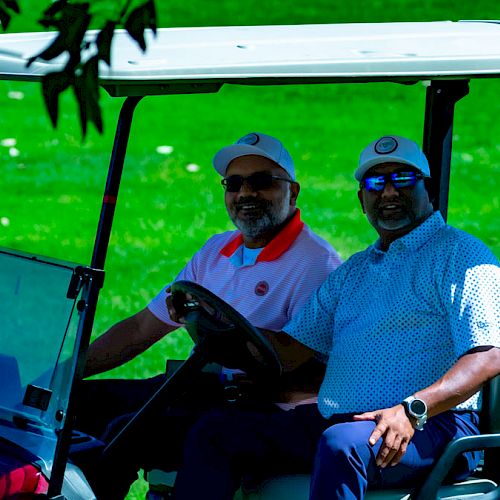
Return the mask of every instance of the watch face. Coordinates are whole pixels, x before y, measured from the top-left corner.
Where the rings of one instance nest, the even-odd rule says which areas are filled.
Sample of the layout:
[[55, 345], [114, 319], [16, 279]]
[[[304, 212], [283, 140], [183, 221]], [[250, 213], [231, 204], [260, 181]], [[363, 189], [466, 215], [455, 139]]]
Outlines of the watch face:
[[419, 416], [423, 416], [426, 412], [426, 407], [425, 403], [421, 400], [415, 399], [410, 404], [410, 410], [414, 415]]

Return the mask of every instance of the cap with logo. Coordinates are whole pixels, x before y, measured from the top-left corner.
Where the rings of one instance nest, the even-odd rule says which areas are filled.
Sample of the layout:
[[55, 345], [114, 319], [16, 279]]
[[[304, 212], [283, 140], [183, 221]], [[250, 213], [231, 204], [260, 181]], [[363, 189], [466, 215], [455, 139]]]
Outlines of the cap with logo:
[[222, 176], [226, 176], [226, 171], [231, 161], [239, 157], [251, 155], [261, 156], [269, 159], [273, 161], [287, 172], [291, 179], [295, 181], [294, 163], [289, 153], [278, 139], [268, 135], [261, 133], [252, 132], [242, 137], [234, 144], [223, 148], [214, 156], [213, 163], [215, 170]]
[[430, 177], [430, 168], [426, 156], [417, 144], [413, 141], [403, 137], [394, 135], [388, 135], [370, 143], [361, 153], [358, 167], [355, 173], [356, 180], [361, 181], [369, 169], [376, 165], [387, 163], [398, 163], [410, 165], [420, 171], [426, 177]]

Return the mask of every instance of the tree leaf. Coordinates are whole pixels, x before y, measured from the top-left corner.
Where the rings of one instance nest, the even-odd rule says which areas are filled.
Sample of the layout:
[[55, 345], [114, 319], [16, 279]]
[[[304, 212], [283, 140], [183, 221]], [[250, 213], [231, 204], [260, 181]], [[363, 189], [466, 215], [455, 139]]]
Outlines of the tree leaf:
[[74, 87], [74, 91], [79, 105], [80, 115], [80, 119], [83, 136], [85, 136], [87, 131], [87, 125], [88, 121], [92, 122], [101, 134], [103, 130], [103, 125], [99, 101], [98, 66], [99, 57], [93, 56], [82, 66], [80, 74], [75, 78]]
[[45, 10], [43, 14], [46, 16], [53, 17], [61, 11], [67, 5], [68, 1], [69, 0], [56, 0]]
[[144, 37], [144, 30], [147, 28], [151, 28], [155, 34], [156, 32], [156, 14], [153, 0], [148, 0], [146, 3], [134, 9], [129, 15], [124, 24], [124, 27], [132, 38], [138, 43], [142, 51], [146, 51], [146, 45]]
[[62, 54], [66, 49], [63, 35], [59, 34], [47, 48], [40, 53], [28, 59], [27, 64], [28, 68], [36, 59], [40, 58], [44, 60], [50, 60], [55, 58]]
[[115, 29], [116, 23], [108, 21], [103, 29], [99, 33], [97, 36], [96, 43], [98, 50], [98, 58], [104, 61], [109, 67], [111, 64], [111, 44]]
[[89, 25], [91, 18], [89, 11], [89, 3], [80, 3], [78, 4], [67, 4], [63, 9], [61, 13], [61, 22], [62, 20], [61, 31], [65, 38], [66, 43], [71, 47], [77, 47], [79, 48], [84, 35]]
[[63, 9], [67, 4], [67, 0], [55, 0], [43, 13], [43, 17], [39, 21], [40, 24], [46, 28], [55, 27], [59, 30], [60, 24], [60, 20], [57, 16]]
[[59, 106], [59, 95], [70, 86], [73, 80], [72, 75], [63, 70], [59, 72], [54, 72], [46, 74], [42, 79], [42, 91], [44, 99], [52, 124], [54, 128], [57, 126]]
[[2, 25], [2, 29], [5, 31], [8, 27], [11, 19], [11, 16], [6, 9], [4, 9], [0, 4], [0, 24]]
[[3, 2], [7, 8], [8, 8], [15, 12], [16, 14], [20, 14], [20, 9], [17, 0], [3, 0]]
[[99, 103], [99, 92], [98, 69], [98, 64], [99, 60], [98, 56], [94, 56], [87, 61], [83, 66], [82, 77], [84, 84], [89, 119], [95, 126], [99, 133], [103, 133], [103, 126]]
[[74, 82], [73, 89], [78, 104], [80, 119], [81, 128], [83, 137], [87, 136], [86, 135], [87, 129], [87, 110], [85, 102], [85, 99], [82, 81], [80, 77], [77, 77]]
[[89, 4], [85, 3], [72, 5], [63, 0], [61, 0], [45, 11], [46, 16], [42, 19], [41, 23], [45, 26], [54, 26], [59, 29], [59, 33], [50, 46], [35, 56], [28, 60], [28, 67], [35, 59], [40, 58], [46, 60], [54, 59], [66, 51], [69, 53], [69, 60], [66, 67], [68, 70], [76, 68], [81, 60], [81, 50], [84, 36], [92, 17], [88, 14]]
[[149, 9], [150, 15], [149, 26], [148, 26], [153, 32], [155, 36], [157, 32], [157, 21], [156, 10], [154, 0], [148, 0], [147, 4]]

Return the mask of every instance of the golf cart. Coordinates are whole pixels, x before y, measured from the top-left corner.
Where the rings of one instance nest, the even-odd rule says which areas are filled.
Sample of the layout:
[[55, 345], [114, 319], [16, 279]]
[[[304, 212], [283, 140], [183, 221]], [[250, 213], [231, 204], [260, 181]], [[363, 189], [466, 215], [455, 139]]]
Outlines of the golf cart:
[[[468, 93], [470, 78], [500, 78], [500, 26], [499, 22], [455, 22], [239, 27], [159, 30], [157, 37], [148, 39], [148, 51], [143, 55], [123, 31], [114, 36], [111, 68], [100, 67], [100, 83], [112, 97], [126, 97], [118, 121], [92, 259], [88, 265], [78, 265], [6, 249], [1, 250], [0, 304], [4, 328], [0, 353], [0, 489], [5, 481], [3, 495], [38, 494], [46, 498], [93, 499], [88, 482], [75, 464], [75, 457], [101, 449], [102, 444], [92, 437], [73, 432], [71, 428], [72, 397], [82, 375], [100, 288], [103, 282], [105, 262], [132, 119], [136, 106], [145, 95], [215, 93], [225, 84], [249, 85], [322, 84], [389, 82], [408, 84], [427, 82], [423, 144], [438, 191], [434, 206], [447, 218], [454, 107]], [[498, 377], [483, 389], [483, 435], [452, 441], [424, 484], [414, 491], [370, 491], [367, 498], [463, 498], [480, 496], [486, 499], [500, 498], [499, 460], [500, 456], [500, 385]], [[214, 360], [231, 335], [241, 337], [234, 347], [247, 370], [277, 375], [280, 367], [267, 342], [230, 307], [191, 284], [179, 284], [179, 293], [187, 292], [200, 299], [183, 303], [189, 318], [188, 329], [197, 342], [192, 354], [129, 425], [146, 414], [160, 397], [173, 396], [189, 373]], [[0, 34], [0, 79], [39, 81], [44, 74], [61, 69], [65, 58], [48, 62], [37, 60], [26, 68], [26, 62], [50, 43], [55, 33]], [[244, 499], [307, 499], [308, 477], [296, 475], [271, 479], [254, 491], [241, 490], [237, 495]], [[456, 456], [470, 449], [485, 449], [484, 460], [478, 476], [458, 485], [442, 484]], [[151, 471], [148, 475], [151, 486], [150, 498], [169, 494], [161, 472]], [[250, 341], [261, 354], [260, 364], [252, 362], [240, 344]], [[35, 354], [24, 346], [35, 343], [40, 346]], [[225, 320], [209, 312], [220, 309]], [[127, 427], [116, 439], [126, 437]], [[106, 445], [110, 453], [116, 442]], [[201, 302], [214, 307], [200, 307]]]

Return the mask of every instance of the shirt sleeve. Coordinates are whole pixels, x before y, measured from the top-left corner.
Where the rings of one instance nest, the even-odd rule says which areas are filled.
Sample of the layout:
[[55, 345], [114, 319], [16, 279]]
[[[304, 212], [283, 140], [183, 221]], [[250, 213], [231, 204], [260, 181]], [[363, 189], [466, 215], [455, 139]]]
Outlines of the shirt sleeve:
[[315, 255], [314, 258], [308, 259], [307, 267], [297, 274], [298, 278], [291, 293], [288, 307], [287, 316], [290, 320], [299, 313], [304, 306], [310, 296], [318, 289], [331, 273], [341, 265], [342, 261], [336, 252], [332, 249], [331, 251]]
[[500, 347], [500, 266], [498, 261], [484, 244], [471, 236], [456, 244], [450, 257], [444, 279], [443, 291], [447, 294], [444, 298], [449, 305], [450, 325], [457, 359], [471, 349], [480, 346], [493, 346]]
[[342, 265], [330, 274], [317, 291], [312, 294], [302, 309], [284, 326], [283, 330], [295, 339], [322, 354], [327, 355], [331, 352], [334, 329], [334, 317], [339, 298], [346, 267], [347, 263]]
[[171, 320], [166, 305], [166, 299], [169, 294], [166, 291], [174, 281], [184, 280], [196, 282], [196, 278], [197, 274], [196, 270], [199, 257], [200, 249], [190, 260], [179, 273], [174, 280], [169, 283], [164, 287], [161, 290], [150, 302], [147, 307], [157, 318], [169, 325], [174, 326], [181, 326], [180, 324]]

